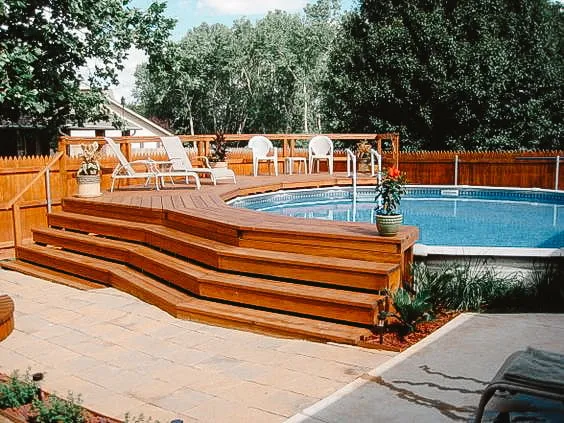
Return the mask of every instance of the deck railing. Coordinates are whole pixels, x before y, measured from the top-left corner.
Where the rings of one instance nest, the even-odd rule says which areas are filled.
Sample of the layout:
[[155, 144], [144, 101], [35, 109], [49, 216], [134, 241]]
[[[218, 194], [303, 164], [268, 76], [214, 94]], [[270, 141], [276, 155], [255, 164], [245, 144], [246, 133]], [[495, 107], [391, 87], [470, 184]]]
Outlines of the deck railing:
[[[384, 141], [398, 134], [328, 134], [331, 138], [351, 147], [358, 141], [371, 140], [382, 145], [381, 160], [383, 169], [395, 164], [406, 174], [410, 184], [435, 185], [478, 185], [552, 189], [564, 186], [564, 176], [560, 170], [560, 157], [564, 156], [564, 151], [510, 152], [475, 152], [457, 151], [435, 152], [398, 152], [393, 143]], [[46, 225], [46, 212], [50, 206], [58, 207], [61, 199], [76, 192], [76, 173], [81, 160], [71, 154], [71, 147], [96, 140], [103, 145], [103, 138], [87, 138], [67, 137], [60, 140], [59, 152], [51, 157], [34, 157], [0, 158], [0, 248], [12, 247], [31, 235], [30, 227]], [[230, 146], [228, 150], [228, 165], [239, 175], [252, 175], [252, 152], [244, 147], [252, 134], [241, 135], [224, 135]], [[284, 157], [307, 156], [307, 140], [312, 137], [307, 134], [267, 134], [279, 147], [279, 170], [283, 173]], [[135, 143], [157, 143], [158, 137], [119, 137], [115, 139], [129, 160], [148, 158], [165, 161], [166, 155], [162, 149], [133, 149]], [[195, 144], [190, 152], [194, 157], [208, 150], [214, 135], [179, 136], [188, 145]], [[102, 157], [102, 190], [108, 190], [111, 183], [111, 173], [117, 162], [116, 158], [108, 154]], [[347, 156], [343, 149], [335, 152], [335, 172], [346, 172]]]
[[45, 191], [44, 189], [45, 199], [44, 205], [48, 213], [51, 211], [52, 203], [50, 173], [50, 169], [63, 157], [64, 153], [60, 152], [52, 157], [44, 168], [36, 174], [28, 184], [23, 188], [7, 202], [0, 204], [0, 211], [11, 211], [12, 223], [13, 245], [17, 247], [22, 244], [23, 234], [21, 212], [20, 203], [24, 195], [39, 181], [41, 177], [45, 177]]

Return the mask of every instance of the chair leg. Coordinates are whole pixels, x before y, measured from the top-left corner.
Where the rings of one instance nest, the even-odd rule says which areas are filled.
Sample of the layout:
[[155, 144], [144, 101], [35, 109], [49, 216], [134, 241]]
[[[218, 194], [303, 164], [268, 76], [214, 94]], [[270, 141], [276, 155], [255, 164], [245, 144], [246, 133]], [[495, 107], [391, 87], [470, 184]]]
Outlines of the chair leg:
[[113, 192], [114, 188], [114, 186], [116, 179], [114, 178], [112, 178], [112, 182], [110, 192]]
[[485, 407], [491, 398], [495, 393], [497, 389], [494, 387], [486, 387], [480, 399], [480, 402], [475, 416], [474, 423], [480, 423], [482, 419]]
[[278, 176], [278, 164], [277, 159], [275, 162], [273, 159], [273, 163], [275, 174], [275, 176]]

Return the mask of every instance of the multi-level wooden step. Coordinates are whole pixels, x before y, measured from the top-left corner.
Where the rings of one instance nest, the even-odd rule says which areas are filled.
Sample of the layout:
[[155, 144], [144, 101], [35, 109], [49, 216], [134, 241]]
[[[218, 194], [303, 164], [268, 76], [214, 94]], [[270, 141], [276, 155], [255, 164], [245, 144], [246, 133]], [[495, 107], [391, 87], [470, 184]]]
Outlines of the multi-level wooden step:
[[[155, 276], [196, 295], [208, 298], [245, 304], [253, 306], [338, 320], [367, 325], [373, 325], [377, 317], [378, 303], [383, 297], [370, 293], [352, 291], [265, 278], [220, 272], [154, 250], [144, 245], [131, 243], [79, 233], [46, 228], [33, 230], [34, 242], [54, 246], [72, 251], [122, 263], [126, 263], [132, 267]], [[68, 271], [68, 263], [64, 266]]]
[[379, 235], [374, 225], [331, 222], [331, 224], [313, 219], [303, 220], [303, 225], [296, 225], [296, 219], [239, 209], [220, 207], [202, 209], [188, 208], [174, 210], [150, 208], [119, 204], [106, 204], [94, 201], [79, 201], [75, 199], [64, 199], [63, 204], [63, 211], [117, 219], [127, 219], [131, 221], [161, 225], [204, 238], [235, 246], [272, 251], [297, 253], [320, 257], [329, 257], [368, 261], [376, 263], [394, 263], [400, 266], [399, 272], [392, 277], [396, 282], [389, 287], [393, 290], [399, 288], [401, 279], [409, 279], [409, 264], [412, 260], [412, 248], [418, 236], [417, 227], [404, 226], [395, 237], [383, 237]]
[[82, 290], [88, 290], [104, 288], [106, 287], [99, 283], [93, 282], [83, 278], [79, 278], [68, 274], [50, 269], [30, 263], [17, 260], [8, 261], [0, 262], [0, 267], [5, 269], [14, 271], [46, 280], [54, 282], [74, 288]]
[[305, 254], [238, 247], [163, 226], [99, 217], [95, 218], [75, 213], [59, 212], [48, 215], [49, 226], [62, 228], [142, 243], [195, 261], [220, 270], [246, 273], [299, 280], [373, 290], [384, 289], [394, 289], [399, 277], [399, 265], [392, 263], [379, 263], [334, 257], [315, 257]]
[[358, 344], [372, 333], [369, 329], [334, 322], [318, 320], [306, 317], [280, 313], [267, 310], [242, 307], [235, 304], [218, 302], [192, 297], [149, 276], [121, 264], [108, 262], [98, 258], [81, 255], [56, 248], [41, 246], [36, 244], [17, 247], [17, 254], [20, 260], [42, 263], [46, 267], [56, 266], [76, 275], [88, 274], [90, 278], [132, 294], [145, 301], [161, 308], [176, 317], [233, 327], [248, 329], [266, 333], [290, 336], [322, 341], [329, 341], [352, 344]]

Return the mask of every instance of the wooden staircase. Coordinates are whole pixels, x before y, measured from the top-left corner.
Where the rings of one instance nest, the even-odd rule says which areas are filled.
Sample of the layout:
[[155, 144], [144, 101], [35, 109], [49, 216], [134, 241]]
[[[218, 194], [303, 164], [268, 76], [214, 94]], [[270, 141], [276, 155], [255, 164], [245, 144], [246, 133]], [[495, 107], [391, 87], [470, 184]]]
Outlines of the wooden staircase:
[[33, 242], [16, 248], [16, 262], [4, 262], [1, 266], [88, 289], [102, 285], [115, 287], [159, 307], [177, 317], [280, 335], [353, 344], [358, 344], [371, 333], [379, 312], [386, 304], [383, 290], [396, 290], [400, 284], [406, 242], [411, 242], [412, 234], [407, 233], [394, 240], [359, 234], [354, 225], [328, 225], [324, 222], [310, 221], [300, 227], [294, 219], [229, 208], [217, 201], [217, 207], [197, 208], [152, 208], [70, 198], [63, 201], [63, 211], [48, 214], [49, 228], [33, 229]]

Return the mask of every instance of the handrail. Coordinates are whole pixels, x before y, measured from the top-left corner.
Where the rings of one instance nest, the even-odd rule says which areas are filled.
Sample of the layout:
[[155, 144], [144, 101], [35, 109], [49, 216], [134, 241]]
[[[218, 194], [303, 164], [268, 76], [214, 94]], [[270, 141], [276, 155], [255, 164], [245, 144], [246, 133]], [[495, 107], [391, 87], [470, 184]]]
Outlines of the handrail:
[[47, 208], [49, 212], [51, 208], [50, 177], [50, 168], [62, 158], [65, 153], [61, 151], [55, 154], [53, 157], [42, 170], [38, 172], [36, 176], [8, 202], [0, 205], [0, 210], [12, 210], [12, 219], [14, 239], [14, 247], [21, 245], [22, 237], [20, 208], [18, 203], [25, 193], [45, 174], [46, 182], [45, 188], [46, 190]]
[[352, 217], [353, 222], [356, 221], [356, 211], [357, 189], [357, 180], [356, 159], [356, 155], [352, 151], [352, 150], [347, 148], [345, 151], [347, 155], [347, 176], [351, 176], [351, 162], [352, 164], [352, 170], [353, 192], [353, 219]]
[[43, 169], [22, 189], [9, 201], [1, 205], [0, 206], [0, 210], [9, 210], [39, 179], [42, 176], [64, 155], [64, 152], [57, 152], [53, 157]]
[[[382, 171], [382, 157], [380, 153], [376, 150], [372, 149], [370, 150], [371, 162], [371, 176], [377, 176], [379, 185], [381, 183]], [[375, 174], [374, 167], [374, 157], [378, 158], [377, 159], [378, 171], [377, 175]]]

